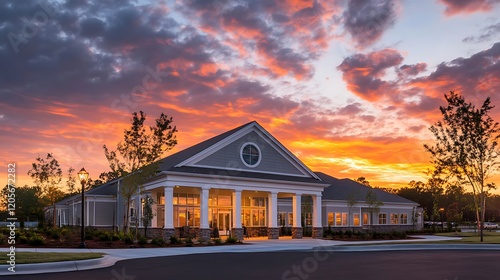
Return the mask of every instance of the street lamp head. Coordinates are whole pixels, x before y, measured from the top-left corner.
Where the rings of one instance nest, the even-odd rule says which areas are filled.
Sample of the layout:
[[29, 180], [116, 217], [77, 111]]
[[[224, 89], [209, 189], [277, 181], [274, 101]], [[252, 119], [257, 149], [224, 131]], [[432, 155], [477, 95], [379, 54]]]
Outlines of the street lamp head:
[[81, 183], [83, 183], [87, 182], [89, 175], [89, 174], [83, 167], [78, 173], [79, 179]]

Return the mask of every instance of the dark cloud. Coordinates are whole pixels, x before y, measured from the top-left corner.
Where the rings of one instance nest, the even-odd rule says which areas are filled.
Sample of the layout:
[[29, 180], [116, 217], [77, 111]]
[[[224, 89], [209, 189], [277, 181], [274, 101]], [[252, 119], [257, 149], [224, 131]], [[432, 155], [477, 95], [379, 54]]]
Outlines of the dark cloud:
[[298, 79], [308, 79], [315, 73], [311, 63], [318, 58], [320, 53], [328, 47], [328, 42], [334, 31], [332, 17], [327, 15], [332, 14], [333, 7], [339, 7], [335, 1], [324, 3], [301, 1], [286, 1], [282, 2], [268, 1], [252, 1], [248, 0], [235, 2], [225, 1], [186, 1], [180, 3], [178, 9], [191, 20], [207, 32], [223, 38], [233, 49], [236, 54], [237, 59], [253, 59], [253, 63], [258, 67], [265, 68], [271, 73], [274, 77], [287, 76], [292, 76]]
[[391, 49], [385, 49], [365, 54], [356, 54], [346, 58], [337, 68], [343, 73], [343, 78], [346, 83], [349, 90], [360, 97], [367, 100], [372, 101], [377, 100], [383, 96], [392, 94], [394, 91], [392, 82], [383, 80], [386, 70], [392, 67], [399, 65], [404, 59], [398, 51]]
[[492, 39], [495, 40], [499, 38], [500, 36], [500, 23], [496, 23], [496, 24], [491, 25], [484, 28], [481, 31], [482, 34], [477, 36], [469, 36], [463, 39], [463, 42], [471, 42], [476, 43], [488, 41]]
[[452, 16], [461, 13], [470, 14], [468, 13], [482, 12], [491, 11], [492, 7], [500, 2], [497, 0], [440, 0], [441, 3], [446, 6], [445, 13], [448, 16]]
[[428, 76], [415, 79], [408, 84], [425, 90], [427, 95], [436, 97], [452, 90], [456, 91], [463, 95], [483, 100], [488, 96], [492, 96], [500, 91], [500, 43], [496, 43], [489, 49], [477, 53], [467, 58], [458, 58], [448, 62], [444, 62], [438, 65], [435, 71]]
[[399, 67], [399, 74], [402, 76], [414, 76], [424, 71], [426, 71], [427, 65], [426, 63], [417, 63], [419, 64], [409, 65], [405, 64]]
[[398, 1], [394, 0], [348, 0], [347, 9], [343, 15], [343, 21], [346, 31], [350, 34], [354, 41], [359, 47], [364, 48], [371, 45], [379, 39], [387, 29], [393, 26], [398, 16]]

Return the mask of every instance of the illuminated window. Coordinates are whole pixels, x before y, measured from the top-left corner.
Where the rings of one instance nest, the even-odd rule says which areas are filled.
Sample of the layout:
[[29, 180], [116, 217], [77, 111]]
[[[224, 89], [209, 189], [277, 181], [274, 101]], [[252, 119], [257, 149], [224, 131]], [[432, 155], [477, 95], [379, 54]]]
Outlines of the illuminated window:
[[260, 162], [261, 158], [259, 149], [255, 144], [251, 143], [247, 143], [242, 146], [241, 153], [241, 158], [244, 164], [249, 167], [253, 167], [257, 166]]
[[336, 214], [335, 212], [335, 226], [345, 226], [347, 225], [347, 221], [348, 213], [344, 212], [340, 213], [341, 212], [337, 212]]
[[408, 215], [406, 214], [402, 214], [400, 215], [401, 223], [402, 224], [408, 224]]
[[399, 215], [397, 214], [391, 214], [390, 217], [391, 224], [399, 224]]
[[379, 222], [377, 223], [382, 224], [387, 224], [387, 214], [385, 213], [379, 213]]
[[370, 218], [369, 220], [369, 214], [367, 213], [363, 213], [363, 223], [364, 225], [368, 225], [369, 223]]
[[288, 226], [293, 226], [293, 213], [288, 213]]
[[332, 212], [328, 212], [328, 224], [329, 226], [333, 226], [334, 224], [334, 213]]
[[354, 213], [353, 216], [353, 225], [356, 226], [360, 226], [360, 214], [358, 213]]

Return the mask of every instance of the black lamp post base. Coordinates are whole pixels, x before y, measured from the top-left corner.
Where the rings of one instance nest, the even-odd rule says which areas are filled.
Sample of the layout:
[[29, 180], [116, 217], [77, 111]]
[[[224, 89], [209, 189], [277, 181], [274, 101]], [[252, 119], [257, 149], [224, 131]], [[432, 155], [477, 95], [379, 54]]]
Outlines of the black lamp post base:
[[86, 248], [86, 243], [85, 242], [81, 242], [79, 246], [79, 248]]

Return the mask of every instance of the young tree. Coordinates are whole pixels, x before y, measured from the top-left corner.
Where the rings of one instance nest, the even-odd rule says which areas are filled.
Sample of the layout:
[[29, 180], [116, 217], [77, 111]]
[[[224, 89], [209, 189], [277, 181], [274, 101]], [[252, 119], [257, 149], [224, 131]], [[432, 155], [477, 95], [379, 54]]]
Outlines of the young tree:
[[424, 148], [432, 155], [432, 162], [436, 167], [445, 171], [456, 178], [458, 182], [470, 185], [474, 195], [474, 202], [481, 239], [483, 242], [483, 231], [486, 194], [489, 186], [487, 182], [492, 173], [497, 171], [498, 143], [500, 135], [499, 123], [494, 121], [488, 113], [494, 108], [489, 97], [484, 101], [480, 108], [476, 108], [472, 103], [467, 103], [464, 97], [452, 91], [444, 96], [449, 105], [440, 108], [443, 119], [431, 126], [430, 131], [436, 136], [434, 145], [425, 144]]
[[156, 120], [156, 126], [150, 126], [147, 130], [145, 125], [146, 117], [144, 112], [140, 111], [140, 113], [134, 112], [132, 115], [132, 123], [131, 128], [124, 131], [124, 140], [119, 142], [115, 151], [110, 151], [104, 144], [104, 152], [110, 167], [111, 173], [106, 174], [106, 178], [114, 178], [123, 177], [120, 186], [120, 194], [125, 198], [126, 204], [124, 219], [124, 229], [128, 232], [129, 224], [129, 217], [130, 201], [132, 197], [137, 194], [142, 184], [149, 178], [156, 174], [159, 165], [157, 160], [161, 158], [164, 153], [172, 149], [177, 143], [176, 135], [177, 129], [172, 125], [173, 119], [162, 113]]
[[152, 209], [154, 202], [153, 198], [148, 195], [144, 198], [144, 205], [142, 215], [142, 220], [144, 228], [144, 236], [147, 237], [147, 229], [152, 219], [154, 218], [155, 214], [153, 213], [153, 209]]
[[384, 205], [382, 201], [379, 200], [376, 194], [373, 190], [368, 190], [365, 197], [365, 201], [368, 206], [368, 210], [370, 213], [370, 224], [373, 225], [373, 213], [377, 213], [380, 211], [380, 207]]
[[59, 189], [59, 185], [61, 182], [63, 173], [58, 162], [51, 153], [48, 153], [45, 159], [38, 157], [36, 158], [36, 162], [32, 164], [32, 169], [28, 171], [28, 173], [34, 181], [35, 185], [41, 189], [43, 193], [48, 199], [53, 207], [53, 219], [52, 223], [55, 228], [56, 222], [56, 209], [55, 202], [59, 199], [64, 196], [64, 192]]

